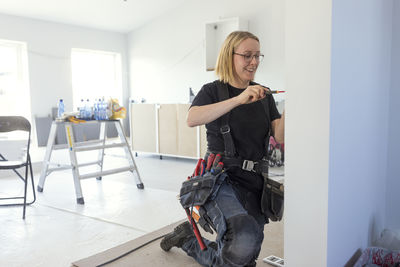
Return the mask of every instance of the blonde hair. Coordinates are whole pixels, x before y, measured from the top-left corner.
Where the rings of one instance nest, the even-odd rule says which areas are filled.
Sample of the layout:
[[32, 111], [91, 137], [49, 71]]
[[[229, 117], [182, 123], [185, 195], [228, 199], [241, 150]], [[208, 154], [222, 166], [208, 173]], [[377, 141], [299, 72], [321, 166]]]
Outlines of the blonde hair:
[[218, 56], [216, 65], [215, 72], [221, 81], [225, 83], [231, 83], [234, 79], [233, 54], [241, 42], [249, 38], [251, 38], [259, 42], [258, 37], [251, 33], [246, 31], [234, 31], [228, 35], [223, 44], [221, 48]]

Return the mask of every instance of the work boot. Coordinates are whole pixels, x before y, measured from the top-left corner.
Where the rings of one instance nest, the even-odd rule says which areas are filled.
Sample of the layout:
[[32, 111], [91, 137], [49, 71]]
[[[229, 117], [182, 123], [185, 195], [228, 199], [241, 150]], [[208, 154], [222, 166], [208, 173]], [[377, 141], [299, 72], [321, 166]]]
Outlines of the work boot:
[[187, 241], [191, 238], [195, 236], [193, 232], [192, 226], [187, 221], [183, 223], [174, 228], [174, 231], [166, 235], [162, 240], [160, 244], [160, 247], [165, 251], [169, 251], [173, 246], [180, 248]]

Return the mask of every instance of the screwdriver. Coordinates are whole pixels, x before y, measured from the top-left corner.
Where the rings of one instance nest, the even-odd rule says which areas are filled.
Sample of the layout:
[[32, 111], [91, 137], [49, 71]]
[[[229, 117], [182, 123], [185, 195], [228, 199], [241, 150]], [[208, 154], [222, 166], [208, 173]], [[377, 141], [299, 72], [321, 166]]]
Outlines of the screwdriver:
[[286, 93], [284, 92], [286, 91], [276, 90], [267, 90], [266, 93], [269, 94]]
[[274, 94], [281, 93], [285, 93], [285, 91], [279, 90], [270, 90], [270, 88], [265, 86], [261, 86], [266, 89], [268, 90], [265, 90], [266, 94]]

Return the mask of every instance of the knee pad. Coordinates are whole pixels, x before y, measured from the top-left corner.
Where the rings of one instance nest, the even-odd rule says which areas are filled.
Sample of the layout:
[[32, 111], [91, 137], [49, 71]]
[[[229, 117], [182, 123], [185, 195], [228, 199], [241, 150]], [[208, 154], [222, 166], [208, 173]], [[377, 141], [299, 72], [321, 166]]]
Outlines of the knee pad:
[[241, 215], [234, 216], [226, 220], [227, 228], [224, 238], [224, 244], [222, 248], [222, 257], [226, 263], [228, 263], [234, 266], [243, 266], [255, 260], [259, 254], [263, 238], [263, 232], [256, 220], [250, 215], [243, 214]]

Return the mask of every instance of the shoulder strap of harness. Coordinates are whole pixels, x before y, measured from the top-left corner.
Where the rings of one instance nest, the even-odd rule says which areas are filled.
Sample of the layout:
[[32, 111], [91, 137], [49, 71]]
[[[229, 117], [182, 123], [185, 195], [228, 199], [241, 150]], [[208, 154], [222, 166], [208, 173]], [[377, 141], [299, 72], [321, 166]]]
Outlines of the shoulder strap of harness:
[[[225, 156], [230, 157], [228, 158], [232, 158], [236, 155], [235, 147], [232, 136], [230, 132], [229, 122], [229, 118], [230, 112], [227, 113], [220, 117], [219, 122], [220, 131], [223, 137], [224, 141], [225, 152]], [[219, 101], [223, 101], [229, 99], [229, 93], [228, 89], [227, 84], [218, 80], [216, 81], [215, 82], [217, 87], [218, 93], [218, 99]]]
[[263, 105], [264, 110], [266, 115], [268, 126], [269, 131], [266, 137], [266, 140], [264, 141], [265, 149], [266, 154], [267, 154], [269, 143], [269, 139], [271, 135], [273, 135], [272, 127], [272, 123], [271, 122], [270, 117], [267, 100], [267, 97], [266, 97], [262, 99], [261, 102]]
[[[230, 132], [229, 122], [229, 118], [230, 112], [229, 112], [222, 116], [221, 116], [219, 121], [220, 131], [223, 137], [224, 141], [225, 151], [225, 155], [229, 158], [234, 158], [236, 153], [235, 147], [232, 136]], [[267, 100], [266, 97], [261, 100], [267, 119], [267, 121], [269, 128], [269, 132], [264, 143], [265, 145], [265, 153], [267, 154], [269, 142], [269, 138], [272, 133], [272, 124], [271, 124]], [[215, 83], [217, 87], [218, 93], [218, 100], [223, 101], [229, 99], [228, 85], [216, 79]]]

